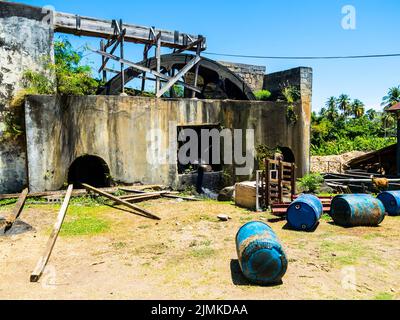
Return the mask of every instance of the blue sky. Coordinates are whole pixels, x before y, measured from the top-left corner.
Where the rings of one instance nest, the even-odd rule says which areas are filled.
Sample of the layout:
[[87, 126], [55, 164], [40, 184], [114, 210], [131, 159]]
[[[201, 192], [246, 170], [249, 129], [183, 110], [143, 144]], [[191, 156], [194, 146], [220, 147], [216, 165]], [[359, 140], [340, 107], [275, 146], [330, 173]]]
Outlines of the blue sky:
[[[154, 0], [150, 1], [126, 0], [67, 1], [55, 0], [27, 0], [18, 2], [39, 6], [54, 5], [55, 10], [102, 18], [117, 19], [121, 18], [126, 22], [207, 36], [208, 52], [217, 52], [250, 55], [287, 56], [319, 56], [400, 53], [400, 43], [398, 33], [400, 10], [400, 0], [349, 0], [345, 1], [333, 0], [277, 0], [221, 1]], [[381, 109], [380, 104], [389, 87], [400, 85], [400, 57], [384, 58], [385, 59], [304, 61], [300, 60], [265, 60], [241, 58], [210, 57], [215, 59], [262, 65], [266, 65], [268, 73], [300, 66], [308, 66], [313, 68], [314, 74], [313, 109], [318, 111], [330, 95], [336, 96], [345, 93], [364, 102], [367, 108]], [[346, 5], [353, 5], [356, 10], [356, 30], [344, 30], [341, 24], [343, 16], [341, 8]], [[93, 48], [98, 46], [98, 39], [70, 37], [74, 45], [80, 46], [88, 42]], [[141, 61], [140, 50], [131, 44], [127, 58], [134, 61]], [[97, 61], [94, 56], [87, 56], [92, 60], [97, 68]]]

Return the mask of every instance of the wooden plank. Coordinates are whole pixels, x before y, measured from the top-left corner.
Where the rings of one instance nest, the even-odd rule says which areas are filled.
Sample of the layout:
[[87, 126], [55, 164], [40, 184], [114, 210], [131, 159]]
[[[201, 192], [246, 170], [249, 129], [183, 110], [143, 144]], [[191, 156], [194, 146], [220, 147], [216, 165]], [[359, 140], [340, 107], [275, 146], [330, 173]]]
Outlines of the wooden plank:
[[27, 187], [26, 189], [24, 189], [20, 195], [15, 207], [13, 213], [10, 218], [6, 220], [6, 225], [4, 229], [4, 233], [5, 233], [9, 230], [20, 215], [22, 211], [27, 198], [28, 193], [29, 191]]
[[162, 185], [153, 184], [155, 185], [150, 185], [136, 186], [132, 188], [123, 187], [119, 187], [118, 189], [125, 192], [135, 193], [139, 193], [139, 190], [142, 194], [144, 191], [142, 190], [149, 189], [162, 189], [166, 187]]
[[291, 188], [291, 194], [292, 200], [295, 195], [296, 191], [296, 179], [295, 170], [296, 168], [294, 163], [292, 163], [292, 171]]
[[282, 161], [279, 160], [278, 163], [278, 178], [279, 182], [278, 186], [279, 190], [279, 197], [281, 202], [283, 202], [283, 170]]
[[[27, 198], [35, 197], [58, 196], [63, 196], [67, 193], [66, 192], [65, 190], [60, 190], [56, 191], [49, 191], [32, 193], [28, 193]], [[131, 188], [138, 190], [153, 188], [157, 187], [161, 188], [164, 186], [158, 185], [151, 185], [147, 186], [145, 185], [143, 186], [136, 186], [126, 187], [125, 186], [124, 191], [129, 192], [129, 190], [133, 190]], [[14, 194], [0, 194], [0, 200], [17, 198], [21, 195], [18, 193]], [[77, 189], [73, 191], [72, 196], [80, 196], [87, 195], [88, 193], [86, 189]], [[99, 190], [111, 193], [120, 190], [120, 187], [109, 187], [105, 188], [98, 188]]]
[[[139, 71], [149, 73], [157, 77], [159, 77], [165, 80], [169, 81], [174, 78], [168, 76], [164, 74], [151, 69], [122, 58], [116, 56], [100, 50], [96, 50], [92, 49], [89, 48], [90, 51], [97, 53], [103, 56], [107, 57], [120, 63], [123, 63]], [[192, 86], [183, 82], [179, 83], [191, 90], [201, 93], [201, 89]]]
[[63, 222], [68, 208], [73, 189], [73, 185], [69, 185], [63, 204], [60, 210], [55, 224], [52, 232], [48, 240], [44, 253], [40, 258], [35, 268], [30, 277], [30, 282], [37, 282], [42, 274], [47, 263], [50, 257], [52, 251], [54, 247], [56, 241]]
[[179, 199], [180, 199], [188, 201], [201, 201], [201, 199], [193, 198], [189, 197], [185, 197], [177, 195], [167, 194], [162, 194], [161, 196], [166, 198]]
[[189, 61], [174, 77], [170, 79], [168, 83], [159, 91], [158, 92], [156, 96], [159, 98], [160, 97], [166, 92], [183, 76], [194, 66], [201, 60], [201, 57], [200, 56], [196, 56], [196, 57]]
[[[157, 63], [156, 64], [156, 70], [159, 74], [161, 70], [161, 34], [158, 34], [157, 39], [155, 51], [155, 55]], [[156, 90], [155, 90], [157, 97], [161, 87], [160, 77], [156, 77]]]
[[[161, 193], [161, 196], [166, 198], [181, 199], [189, 201], [202, 201], [199, 199], [187, 197], [184, 197], [177, 195], [172, 194], [172, 192], [169, 192], [165, 193]], [[129, 192], [141, 194], [147, 194], [146, 192], [137, 190], [130, 190]], [[122, 189], [124, 188], [120, 188], [120, 190], [124, 191], [126, 191]]]
[[159, 195], [156, 194], [150, 195], [142, 194], [144, 195], [132, 196], [130, 198], [126, 198], [122, 200], [132, 203], [133, 201], [134, 203], [139, 202], [161, 198], [161, 197], [160, 193]]
[[82, 183], [82, 186], [89, 190], [99, 194], [112, 200], [116, 202], [142, 214], [150, 218], [157, 220], [161, 220], [160, 218], [148, 211], [124, 200], [122, 200], [117, 197], [93, 187], [87, 184]]
[[178, 192], [164, 191], [153, 192], [149, 192], [139, 191], [141, 192], [136, 192], [136, 194], [133, 194], [131, 193], [127, 195], [121, 196], [119, 196], [119, 198], [124, 200], [137, 197], [141, 197], [144, 195], [148, 195], [148, 196], [152, 195], [156, 195], [160, 196], [163, 194], [169, 194], [174, 195], [178, 194]]
[[[109, 37], [114, 35], [114, 27], [112, 27], [112, 21], [82, 16], [80, 18], [80, 27], [78, 31], [76, 15], [67, 13], [55, 12], [54, 19], [54, 27], [56, 32], [86, 36], [98, 37], [108, 39]], [[162, 46], [174, 49], [184, 49], [188, 47], [187, 39], [189, 39], [189, 44], [199, 40], [198, 36], [183, 34], [185, 33], [179, 33], [177, 38], [174, 31], [170, 31], [158, 29], [131, 24], [123, 24], [126, 31], [125, 41], [130, 42], [144, 44], [152, 44], [152, 37], [150, 37], [152, 30], [155, 34], [162, 33], [160, 38]], [[206, 49], [205, 38], [202, 36], [201, 48], [202, 52]], [[191, 47], [186, 50], [196, 51], [196, 47]]]

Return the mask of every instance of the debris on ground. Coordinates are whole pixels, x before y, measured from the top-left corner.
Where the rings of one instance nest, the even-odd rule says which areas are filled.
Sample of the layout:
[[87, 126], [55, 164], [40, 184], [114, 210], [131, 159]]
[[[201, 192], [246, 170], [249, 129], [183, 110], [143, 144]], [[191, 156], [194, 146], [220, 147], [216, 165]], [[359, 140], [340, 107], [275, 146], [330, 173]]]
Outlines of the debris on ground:
[[232, 218], [230, 216], [223, 214], [221, 214], [217, 216], [218, 219], [222, 221], [228, 221]]

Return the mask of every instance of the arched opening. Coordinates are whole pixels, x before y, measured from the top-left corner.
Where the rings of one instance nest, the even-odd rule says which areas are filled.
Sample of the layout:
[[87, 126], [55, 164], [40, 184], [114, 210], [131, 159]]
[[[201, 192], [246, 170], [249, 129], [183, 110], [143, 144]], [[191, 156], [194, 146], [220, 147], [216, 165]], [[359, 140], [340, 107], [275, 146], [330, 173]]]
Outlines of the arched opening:
[[68, 183], [73, 184], [75, 188], [80, 188], [82, 183], [85, 183], [95, 187], [109, 187], [111, 184], [110, 171], [106, 162], [101, 158], [97, 156], [89, 155], [83, 155], [85, 156], [78, 157], [71, 165], [69, 169], [68, 176]]
[[295, 157], [291, 149], [287, 147], [279, 147], [279, 149], [281, 152], [283, 156], [283, 161], [291, 163], [295, 163]]

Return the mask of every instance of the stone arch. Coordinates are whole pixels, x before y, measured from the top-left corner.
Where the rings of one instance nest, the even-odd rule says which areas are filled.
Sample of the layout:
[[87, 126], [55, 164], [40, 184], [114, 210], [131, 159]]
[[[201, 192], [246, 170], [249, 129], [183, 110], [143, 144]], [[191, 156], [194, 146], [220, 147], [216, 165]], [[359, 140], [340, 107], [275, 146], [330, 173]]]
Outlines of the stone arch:
[[93, 155], [84, 155], [75, 159], [70, 166], [68, 172], [68, 183], [73, 184], [75, 188], [80, 188], [82, 183], [85, 183], [95, 187], [109, 187], [111, 184], [110, 170], [106, 162], [100, 157]]

